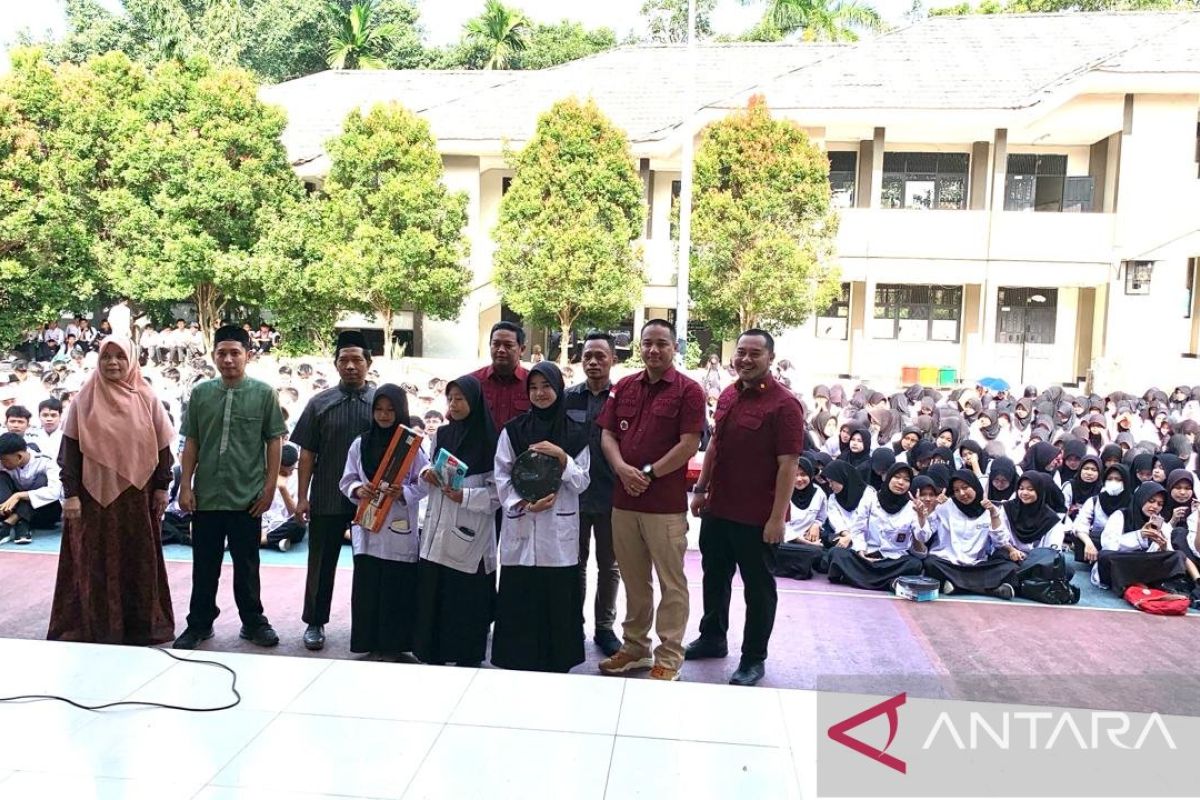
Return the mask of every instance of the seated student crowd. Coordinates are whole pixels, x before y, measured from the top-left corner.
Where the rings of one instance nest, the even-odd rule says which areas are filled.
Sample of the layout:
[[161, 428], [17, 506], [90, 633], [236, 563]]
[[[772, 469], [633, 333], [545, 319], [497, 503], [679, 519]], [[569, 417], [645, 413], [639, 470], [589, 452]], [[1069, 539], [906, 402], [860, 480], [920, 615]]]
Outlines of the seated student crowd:
[[[779, 574], [802, 579], [826, 571], [831, 581], [884, 590], [902, 575], [922, 573], [941, 581], [943, 592], [975, 592], [1009, 599], [1020, 596], [1046, 603], [1076, 603], [1079, 589], [1070, 583], [1075, 563], [1089, 567], [1091, 583], [1119, 594], [1137, 583], [1187, 594], [1200, 606], [1200, 543], [1195, 483], [1195, 439], [1200, 430], [1200, 392], [1180, 386], [1171, 398], [1153, 388], [1140, 398], [1125, 395], [1069, 397], [1056, 387], [1040, 394], [1030, 386], [1016, 403], [1003, 392], [960, 390], [946, 396], [917, 385], [888, 398], [860, 387], [851, 395], [819, 385], [813, 392], [816, 414], [807, 431], [810, 450], [800, 459], [788, 530], [777, 559]], [[893, 436], [880, 438], [879, 410], [889, 406], [893, 413], [885, 421]], [[880, 478], [881, 464], [900, 459]], [[878, 448], [869, 454], [861, 445], [872, 440]]]

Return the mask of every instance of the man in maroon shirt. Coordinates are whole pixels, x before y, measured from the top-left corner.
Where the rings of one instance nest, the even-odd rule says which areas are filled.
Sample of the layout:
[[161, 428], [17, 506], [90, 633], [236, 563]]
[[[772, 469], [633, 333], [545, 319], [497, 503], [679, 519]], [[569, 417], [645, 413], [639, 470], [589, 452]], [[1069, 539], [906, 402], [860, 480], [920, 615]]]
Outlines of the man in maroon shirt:
[[768, 332], [750, 328], [739, 337], [733, 363], [740, 379], [721, 393], [715, 413], [715, 427], [693, 495], [691, 513], [703, 518], [700, 536], [703, 573], [704, 614], [700, 624], [700, 638], [687, 645], [686, 660], [726, 657], [732, 578], [736, 567], [745, 585], [746, 611], [741, 660], [729, 683], [750, 686], [764, 678], [767, 647], [775, 618], [777, 598], [772, 568], [775, 547], [782, 539], [798, 461], [804, 442], [804, 415], [797, 398], [771, 376], [770, 370], [774, 357], [774, 340]]
[[512, 322], [501, 321], [494, 324], [490, 332], [490, 352], [492, 364], [470, 373], [481, 382], [485, 403], [492, 418], [496, 431], [501, 431], [507, 423], [531, 408], [525, 384], [528, 372], [520, 363], [525, 346], [524, 330]]
[[[668, 321], [653, 318], [641, 330], [641, 354], [646, 367], [642, 372], [625, 377], [614, 387], [597, 423], [602, 429], [601, 447], [615, 475], [612, 517], [613, 546], [627, 597], [622, 648], [599, 665], [604, 674], [618, 674], [651, 667], [650, 678], [677, 681], [683, 658], [683, 638], [689, 613], [689, 596], [683, 560], [687, 547], [687, 510], [686, 465], [696, 451], [705, 422], [705, 398], [700, 385], [674, 369], [675, 329]], [[655, 616], [651, 575], [652, 566], [661, 590], [656, 629], [661, 643], [651, 657], [649, 631]]]

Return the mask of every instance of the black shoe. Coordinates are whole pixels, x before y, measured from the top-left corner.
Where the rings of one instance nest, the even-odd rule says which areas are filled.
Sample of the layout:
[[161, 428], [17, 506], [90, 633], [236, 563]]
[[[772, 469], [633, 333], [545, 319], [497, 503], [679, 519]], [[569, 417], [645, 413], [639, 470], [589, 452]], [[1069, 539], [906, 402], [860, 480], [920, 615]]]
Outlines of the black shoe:
[[686, 645], [684, 660], [697, 660], [717, 658], [723, 658], [727, 656], [727, 644], [723, 642], [714, 642], [701, 637]]
[[188, 628], [173, 642], [172, 649], [189, 650], [193, 650], [197, 648], [201, 642], [212, 638], [214, 634], [211, 627], [204, 631], [198, 631], [192, 628]]
[[307, 650], [314, 651], [318, 651], [324, 649], [326, 638], [324, 632], [323, 625], [308, 625], [303, 636], [303, 643]]
[[279, 644], [279, 637], [275, 630], [268, 624], [264, 624], [251, 630], [243, 626], [239, 634], [240, 638], [247, 640], [256, 645], [262, 647], [273, 647]]
[[14, 543], [20, 545], [27, 545], [31, 543], [33, 539], [30, 524], [25, 521], [20, 521], [14, 527]]
[[743, 659], [739, 665], [739, 668], [734, 672], [729, 681], [729, 684], [741, 686], [755, 686], [765, 675], [765, 665], [763, 661], [748, 661]]
[[1013, 586], [1008, 583], [1002, 583], [999, 587], [985, 592], [989, 595], [1000, 599], [1009, 600], [1013, 600], [1015, 596], [1015, 591]]
[[614, 633], [612, 630], [597, 630], [593, 638], [593, 641], [606, 657], [611, 657], [620, 649], [622, 642]]
[[13, 539], [13, 530], [12, 526], [5, 523], [0, 523], [0, 545], [10, 543]]

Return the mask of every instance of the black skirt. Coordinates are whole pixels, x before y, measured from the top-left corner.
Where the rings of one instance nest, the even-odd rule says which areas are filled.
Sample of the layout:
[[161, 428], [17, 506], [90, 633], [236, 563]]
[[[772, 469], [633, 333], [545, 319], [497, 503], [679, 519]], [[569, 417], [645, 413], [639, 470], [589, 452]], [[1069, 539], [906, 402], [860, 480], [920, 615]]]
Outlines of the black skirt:
[[1189, 538], [1193, 538], [1189, 532], [1186, 525], [1178, 526], [1173, 529], [1171, 539], [1174, 550], [1180, 553], [1200, 569], [1200, 558], [1192, 550], [1189, 543]]
[[999, 588], [1001, 584], [1008, 583], [1015, 588], [1017, 584], [1017, 565], [1007, 558], [993, 557], [976, 565], [964, 566], [956, 564], [935, 556], [929, 556], [924, 561], [925, 574], [943, 582], [948, 581], [960, 592], [983, 594]]
[[580, 601], [579, 571], [577, 566], [561, 567], [539, 567], [503, 566], [501, 572], [491, 663], [500, 668], [548, 672], [566, 672], [584, 661], [583, 634], [579, 613]]
[[776, 545], [774, 564], [771, 570], [773, 575], [800, 580], [807, 580], [811, 578], [819, 563], [828, 553], [822, 545], [805, 542], [784, 542]]
[[907, 554], [895, 559], [880, 558], [876, 560], [868, 560], [849, 548], [835, 548], [831, 553], [828, 576], [831, 583], [842, 583], [869, 590], [889, 590], [896, 579], [903, 576], [915, 576], [922, 574], [922, 560]]
[[417, 609], [417, 564], [383, 559], [368, 555], [354, 555], [351, 607], [351, 651], [356, 653], [373, 652], [395, 654], [412, 651]]
[[495, 598], [495, 575], [484, 571], [482, 563], [475, 574], [469, 574], [423, 559], [418, 562], [417, 616], [413, 652], [422, 661], [428, 664], [479, 664], [486, 657], [488, 629], [491, 623]]
[[1133, 552], [1101, 551], [1098, 561], [1098, 572], [1101, 583], [1107, 585], [1119, 596], [1123, 596], [1126, 589], [1132, 584], [1143, 584], [1149, 586], [1155, 586], [1169, 580], [1186, 577], [1186, 568], [1183, 554], [1177, 551]]

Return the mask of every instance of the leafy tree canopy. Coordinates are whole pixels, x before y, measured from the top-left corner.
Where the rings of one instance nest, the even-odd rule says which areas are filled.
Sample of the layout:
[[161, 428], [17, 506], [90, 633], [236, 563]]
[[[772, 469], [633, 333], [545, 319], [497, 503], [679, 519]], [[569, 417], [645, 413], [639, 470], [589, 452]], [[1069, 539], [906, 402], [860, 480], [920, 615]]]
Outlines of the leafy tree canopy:
[[729, 339], [748, 327], [784, 328], [796, 326], [833, 299], [840, 287], [833, 257], [837, 225], [836, 215], [831, 211], [827, 158], [795, 122], [773, 119], [761, 98], [754, 98], [745, 110], [737, 111], [703, 130], [695, 161], [695, 202], [692, 221], [691, 295], [698, 313], [718, 335]]
[[494, 279], [507, 304], [533, 324], [562, 330], [564, 344], [577, 324], [606, 328], [626, 317], [640, 297], [643, 283], [640, 249], [632, 244], [642, 233], [645, 217], [642, 186], [626, 135], [604, 116], [594, 101], [567, 99], [554, 104], [539, 120], [534, 136], [515, 159], [516, 176], [501, 203], [500, 220], [493, 235], [498, 247], [494, 257]]
[[[641, 15], [646, 18], [648, 41], [664, 43], [682, 43], [687, 41], [688, 25], [688, 0], [645, 0], [641, 8]], [[698, 39], [711, 38], [713, 34], [711, 16], [716, 6], [717, 0], [696, 0], [696, 33]]]
[[1062, 12], [1078, 11], [1087, 12], [1110, 11], [1192, 11], [1200, 9], [1200, 0], [1009, 0], [1005, 2], [998, 0], [982, 0], [977, 4], [966, 2], [944, 7], [934, 8], [929, 11], [929, 16], [944, 16], [978, 14]]

